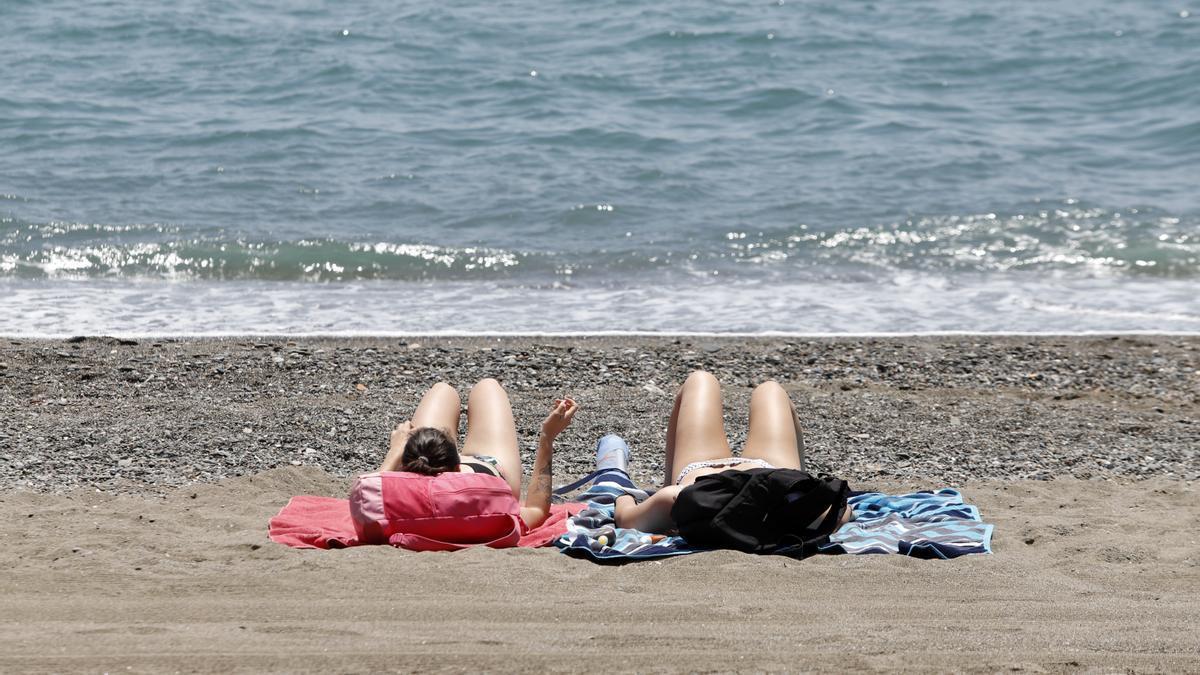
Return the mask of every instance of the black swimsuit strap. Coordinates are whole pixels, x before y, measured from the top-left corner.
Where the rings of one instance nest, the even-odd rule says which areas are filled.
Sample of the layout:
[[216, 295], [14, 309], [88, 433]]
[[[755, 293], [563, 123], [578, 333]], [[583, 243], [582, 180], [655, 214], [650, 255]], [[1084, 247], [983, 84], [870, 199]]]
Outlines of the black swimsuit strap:
[[500, 477], [499, 473], [491, 466], [483, 463], [471, 462], [463, 462], [462, 464], [471, 468], [474, 473], [482, 473], [495, 476]]

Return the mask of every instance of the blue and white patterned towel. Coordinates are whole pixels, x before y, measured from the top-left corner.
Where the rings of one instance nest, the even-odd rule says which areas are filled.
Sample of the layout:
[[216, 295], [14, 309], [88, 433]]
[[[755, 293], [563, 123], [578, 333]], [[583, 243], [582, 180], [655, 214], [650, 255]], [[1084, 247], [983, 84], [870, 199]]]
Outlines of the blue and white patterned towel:
[[[953, 489], [945, 488], [937, 491], [894, 495], [878, 493], [856, 493], [848, 501], [855, 514], [855, 520], [843, 526], [815, 549], [822, 553], [898, 553], [915, 557], [946, 559], [973, 553], [990, 553], [993, 526], [983, 522], [976, 506], [963, 503], [961, 493]], [[564, 553], [587, 557], [597, 561], [624, 562], [688, 554], [709, 550], [690, 546], [682, 537], [651, 535], [629, 528], [616, 528], [613, 514], [616, 497], [627, 493], [640, 502], [650, 494], [637, 487], [624, 472], [616, 468], [597, 472], [555, 491], [556, 500], [585, 502], [588, 508], [568, 520], [567, 532], [554, 542]], [[774, 554], [802, 557], [813, 552], [812, 548], [794, 546], [777, 549]]]
[[649, 493], [637, 487], [623, 470], [607, 469], [589, 475], [571, 484], [555, 490], [555, 501], [572, 501], [585, 503], [588, 507], [567, 521], [567, 532], [554, 542], [565, 553], [585, 556], [598, 561], [627, 561], [658, 558], [692, 553], [702, 549], [690, 548], [682, 537], [674, 536], [651, 535], [631, 528], [615, 528], [614, 507], [617, 497], [627, 494], [634, 497], [639, 503], [649, 497]]
[[960, 492], [949, 487], [932, 492], [925, 491], [901, 495], [888, 495], [880, 493], [862, 493], [851, 497], [848, 502], [856, 518], [830, 535], [829, 542], [818, 547], [821, 552], [860, 554], [871, 553], [897, 553], [914, 557], [946, 559], [974, 553], [990, 553], [993, 525], [984, 523], [977, 507], [964, 503]]

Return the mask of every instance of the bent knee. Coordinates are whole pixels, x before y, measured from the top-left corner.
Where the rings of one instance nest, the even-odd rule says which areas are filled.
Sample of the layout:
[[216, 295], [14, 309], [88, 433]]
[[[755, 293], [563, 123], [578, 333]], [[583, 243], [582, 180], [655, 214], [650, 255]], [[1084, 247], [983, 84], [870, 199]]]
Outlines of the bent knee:
[[472, 389], [472, 392], [476, 391], [497, 390], [503, 391], [503, 388], [499, 381], [494, 378], [483, 378], [476, 383]]
[[775, 398], [789, 399], [788, 395], [785, 389], [776, 380], [768, 380], [755, 387], [752, 394], [752, 399]]
[[763, 382], [756, 386], [754, 392], [782, 392], [786, 393], [782, 386], [775, 380], [771, 379]]
[[709, 386], [719, 387], [719, 383], [717, 379], [712, 373], [702, 370], [697, 370], [689, 374], [683, 386], [686, 387]]

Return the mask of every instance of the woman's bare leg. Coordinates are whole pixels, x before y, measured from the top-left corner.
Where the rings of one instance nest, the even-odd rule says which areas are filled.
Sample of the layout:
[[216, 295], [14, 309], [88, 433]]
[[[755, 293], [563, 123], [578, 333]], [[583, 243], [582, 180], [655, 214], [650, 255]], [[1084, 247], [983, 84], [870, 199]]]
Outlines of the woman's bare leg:
[[494, 379], [488, 378], [480, 381], [471, 389], [468, 400], [467, 421], [467, 435], [462, 452], [463, 455], [489, 455], [498, 458], [502, 475], [512, 488], [514, 496], [519, 500], [521, 496], [522, 470], [517, 432], [509, 398], [501, 385]]
[[[412, 429], [431, 427], [440, 429], [447, 434], [451, 441], [457, 442], [461, 403], [456, 389], [444, 382], [439, 382], [425, 392], [411, 420]], [[399, 470], [400, 460], [407, 437], [407, 433], [402, 433], [398, 427], [391, 435], [388, 453], [381, 467], [380, 471], [392, 471]]]
[[412, 422], [414, 429], [429, 427], [438, 428], [447, 434], [451, 441], [457, 442], [461, 411], [461, 401], [456, 389], [445, 382], [439, 382], [428, 390], [424, 395], [412, 417]]
[[749, 421], [749, 434], [741, 457], [765, 460], [777, 468], [801, 469], [800, 447], [801, 439], [799, 425], [791, 402], [785, 390], [776, 381], [767, 381], [756, 387], [751, 397]]
[[673, 474], [675, 451], [676, 433], [681, 399], [683, 394], [683, 386], [681, 386], [674, 397], [673, 406], [669, 419], [665, 443], [664, 486], [674, 485], [677, 474]]
[[674, 485], [679, 471], [692, 462], [726, 458], [732, 455], [724, 427], [722, 401], [719, 383], [712, 374], [702, 371], [694, 371], [687, 379], [678, 392], [667, 430], [665, 485]]
[[[786, 392], [777, 382], [769, 381], [757, 386], [752, 395], [750, 410], [750, 432], [741, 456], [765, 460], [777, 468], [802, 469], [801, 447], [803, 443], [799, 421], [791, 401]], [[852, 511], [847, 508], [843, 514], [839, 524], [852, 520]], [[810, 527], [814, 527], [826, 517], [828, 509], [811, 522]]]

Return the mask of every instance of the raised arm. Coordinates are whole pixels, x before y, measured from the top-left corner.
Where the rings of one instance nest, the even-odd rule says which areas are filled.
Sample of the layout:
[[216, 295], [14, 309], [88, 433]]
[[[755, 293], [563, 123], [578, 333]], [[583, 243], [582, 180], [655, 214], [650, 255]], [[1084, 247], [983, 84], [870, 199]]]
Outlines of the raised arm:
[[519, 515], [528, 528], [535, 528], [542, 524], [549, 515], [552, 489], [552, 468], [553, 445], [556, 438], [570, 423], [579, 405], [572, 399], [555, 400], [554, 408], [543, 422], [541, 432], [532, 470], [532, 478]]

